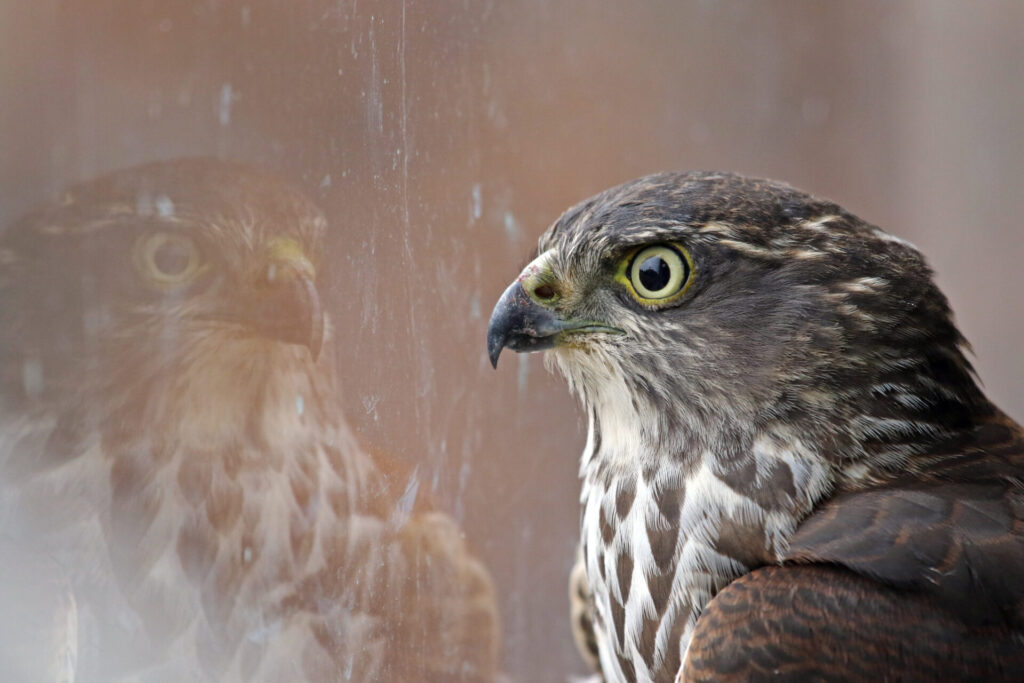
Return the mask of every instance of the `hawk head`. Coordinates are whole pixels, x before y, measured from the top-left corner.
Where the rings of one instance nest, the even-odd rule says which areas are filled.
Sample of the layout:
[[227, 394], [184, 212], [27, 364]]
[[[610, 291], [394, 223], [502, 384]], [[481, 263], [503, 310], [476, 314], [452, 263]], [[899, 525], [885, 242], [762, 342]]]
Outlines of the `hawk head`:
[[945, 297], [933, 284], [929, 268], [912, 245], [887, 234], [838, 207], [778, 183], [719, 173], [666, 173], [642, 178], [602, 193], [567, 211], [539, 240], [538, 255], [506, 291], [494, 310], [488, 333], [488, 349], [493, 364], [505, 346], [517, 351], [551, 349], [550, 358], [601, 425], [596, 437], [626, 458], [670, 456], [716, 450], [722, 460], [748, 452], [759, 436], [798, 436], [834, 464], [859, 463], [845, 472], [853, 478], [906, 466], [907, 457], [961, 427], [986, 403], [975, 383]]
[[152, 424], [153, 415], [173, 412], [193, 425], [237, 425], [248, 404], [259, 403], [274, 374], [313, 368], [325, 338], [325, 317], [316, 283], [316, 268], [326, 225], [321, 212], [299, 191], [269, 173], [240, 164], [207, 159], [185, 159], [130, 168], [72, 188], [60, 202], [25, 218], [0, 236], [0, 348], [6, 400], [25, 405], [82, 400], [106, 405], [121, 420], [150, 406], [154, 412], [135, 423]]

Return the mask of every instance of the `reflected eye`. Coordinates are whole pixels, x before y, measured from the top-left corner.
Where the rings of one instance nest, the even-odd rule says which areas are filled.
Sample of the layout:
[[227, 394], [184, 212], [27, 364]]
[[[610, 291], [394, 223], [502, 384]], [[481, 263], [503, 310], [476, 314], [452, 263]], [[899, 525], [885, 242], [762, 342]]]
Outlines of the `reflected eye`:
[[628, 276], [632, 291], [638, 300], [645, 303], [663, 303], [683, 291], [690, 280], [691, 268], [689, 257], [678, 247], [667, 245], [657, 245], [644, 248], [636, 253], [628, 265]]
[[137, 270], [154, 285], [161, 287], [173, 287], [188, 283], [196, 278], [205, 268], [199, 249], [194, 240], [184, 234], [168, 232], [156, 232], [140, 237], [136, 244], [134, 254], [134, 259]]

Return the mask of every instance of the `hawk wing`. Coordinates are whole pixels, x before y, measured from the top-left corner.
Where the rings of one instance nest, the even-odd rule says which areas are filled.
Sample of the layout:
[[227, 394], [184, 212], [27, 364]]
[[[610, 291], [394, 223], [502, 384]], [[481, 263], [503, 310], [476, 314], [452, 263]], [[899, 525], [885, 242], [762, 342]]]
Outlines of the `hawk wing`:
[[763, 568], [730, 583], [705, 609], [697, 626], [684, 669], [686, 680], [834, 679], [993, 680], [1018, 679], [1024, 668], [1024, 438], [1019, 427], [1003, 418], [980, 428], [972, 447], [932, 469], [926, 479], [896, 481], [881, 487], [838, 495], [821, 506], [794, 534], [784, 566]]
[[829, 564], [761, 568], [729, 584], [707, 607], [698, 622], [682, 674], [686, 681], [846, 681], [893, 680], [936, 681], [1019, 680], [1024, 663], [1020, 634], [997, 628], [972, 628], [930, 597], [891, 587]]

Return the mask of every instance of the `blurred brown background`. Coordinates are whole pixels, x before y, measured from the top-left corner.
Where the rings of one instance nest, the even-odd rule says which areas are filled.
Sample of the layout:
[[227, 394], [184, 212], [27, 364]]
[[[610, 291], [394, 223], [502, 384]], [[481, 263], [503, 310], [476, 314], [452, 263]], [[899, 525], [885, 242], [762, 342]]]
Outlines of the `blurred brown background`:
[[565, 583], [575, 544], [582, 421], [563, 385], [544, 371], [539, 357], [506, 356], [495, 374], [484, 357], [484, 334], [490, 307], [524, 262], [538, 234], [567, 206], [612, 184], [655, 170], [712, 167], [777, 178], [838, 201], [854, 212], [917, 244], [929, 257], [978, 356], [977, 367], [991, 395], [1014, 416], [1024, 419], [1024, 310], [1018, 294], [1024, 250], [1024, 2], [943, 0], [838, 2], [709, 0], [599, 3], [586, 0], [455, 1], [279, 0], [6, 0], [0, 4], [0, 220], [6, 222], [74, 181], [137, 162], [196, 153], [259, 161], [303, 182], [332, 219], [331, 289], [348, 418], [368, 445], [418, 464], [444, 507], [458, 517], [495, 575], [504, 603], [507, 669], [520, 681], [558, 681], [582, 669], [570, 641]]

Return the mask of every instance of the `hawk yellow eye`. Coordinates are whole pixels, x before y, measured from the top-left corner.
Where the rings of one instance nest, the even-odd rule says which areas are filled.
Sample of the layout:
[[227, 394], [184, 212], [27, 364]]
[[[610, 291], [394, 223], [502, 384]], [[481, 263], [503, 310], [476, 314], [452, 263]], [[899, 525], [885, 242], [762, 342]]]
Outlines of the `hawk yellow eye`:
[[185, 284], [196, 278], [205, 268], [199, 249], [194, 240], [184, 234], [169, 232], [157, 232], [141, 236], [135, 245], [134, 256], [135, 266], [141, 275], [158, 287], [173, 287]]
[[624, 275], [628, 275], [629, 288], [636, 298], [643, 303], [665, 303], [683, 292], [689, 282], [692, 268], [689, 256], [681, 249], [673, 245], [656, 245], [639, 249], [627, 263]]

